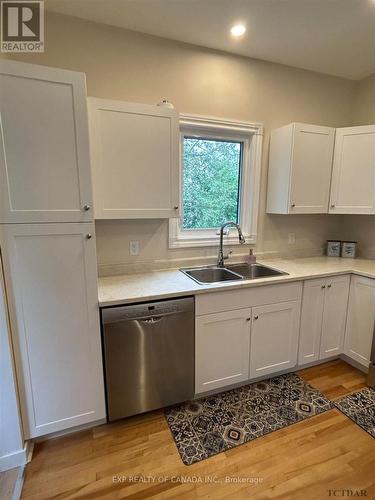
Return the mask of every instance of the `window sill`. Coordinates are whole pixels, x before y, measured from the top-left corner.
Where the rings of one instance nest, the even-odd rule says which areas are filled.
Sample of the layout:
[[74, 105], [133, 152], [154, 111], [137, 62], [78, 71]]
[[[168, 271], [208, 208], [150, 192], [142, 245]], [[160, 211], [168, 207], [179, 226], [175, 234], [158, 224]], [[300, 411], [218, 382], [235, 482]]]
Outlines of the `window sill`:
[[[219, 247], [219, 236], [210, 237], [194, 238], [179, 238], [169, 236], [169, 249], [188, 248], [194, 248], [215, 247]], [[237, 236], [225, 236], [223, 240], [223, 246], [239, 246], [240, 244]], [[246, 242], [245, 244], [249, 244], [254, 245], [256, 242], [256, 235], [250, 235], [244, 234]]]

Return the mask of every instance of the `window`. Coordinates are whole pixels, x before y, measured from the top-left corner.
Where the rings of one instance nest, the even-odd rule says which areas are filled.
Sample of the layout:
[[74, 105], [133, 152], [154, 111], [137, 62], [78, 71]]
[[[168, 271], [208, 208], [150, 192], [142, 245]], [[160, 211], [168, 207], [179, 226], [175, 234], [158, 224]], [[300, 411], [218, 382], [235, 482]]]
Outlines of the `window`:
[[[262, 125], [185, 116], [180, 118], [181, 146], [181, 194], [182, 212], [180, 220], [174, 219], [170, 220], [170, 247], [174, 248], [192, 246], [212, 246], [218, 242], [218, 228], [225, 222], [230, 220], [239, 223], [248, 242], [255, 243], [256, 233], [257, 208], [259, 197], [259, 183]], [[225, 242], [229, 244], [238, 243], [238, 235], [233, 229], [228, 232]]]
[[183, 136], [182, 163], [183, 163], [182, 196], [183, 211], [182, 216], [182, 229], [218, 228], [224, 221], [232, 220], [239, 223], [240, 185], [240, 175], [242, 167], [242, 157], [243, 143], [226, 140], [198, 137]]

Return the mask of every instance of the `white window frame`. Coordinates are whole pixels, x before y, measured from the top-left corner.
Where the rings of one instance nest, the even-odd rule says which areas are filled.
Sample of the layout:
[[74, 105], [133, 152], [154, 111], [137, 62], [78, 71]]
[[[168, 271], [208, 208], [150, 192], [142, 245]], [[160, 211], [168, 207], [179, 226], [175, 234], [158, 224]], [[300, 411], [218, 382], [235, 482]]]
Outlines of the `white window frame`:
[[[259, 199], [263, 132], [263, 125], [259, 123], [254, 123], [225, 120], [210, 117], [206, 117], [183, 114], [180, 118], [180, 202], [182, 211], [182, 193], [183, 165], [182, 156], [184, 135], [237, 141], [243, 142], [240, 194], [240, 209], [239, 222], [247, 243], [256, 244]], [[169, 248], [202, 247], [215, 246], [218, 241], [217, 229], [182, 229], [179, 218], [169, 219]], [[232, 228], [224, 238], [224, 245], [235, 245], [239, 244], [237, 231]]]

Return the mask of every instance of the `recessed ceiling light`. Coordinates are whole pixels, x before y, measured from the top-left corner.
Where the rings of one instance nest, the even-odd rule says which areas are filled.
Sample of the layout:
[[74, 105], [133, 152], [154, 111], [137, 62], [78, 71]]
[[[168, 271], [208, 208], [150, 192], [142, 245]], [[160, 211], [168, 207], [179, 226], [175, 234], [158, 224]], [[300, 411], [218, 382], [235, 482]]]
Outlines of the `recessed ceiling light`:
[[246, 27], [242, 24], [237, 24], [233, 26], [230, 31], [231, 35], [235, 37], [239, 37], [243, 35], [246, 31]]

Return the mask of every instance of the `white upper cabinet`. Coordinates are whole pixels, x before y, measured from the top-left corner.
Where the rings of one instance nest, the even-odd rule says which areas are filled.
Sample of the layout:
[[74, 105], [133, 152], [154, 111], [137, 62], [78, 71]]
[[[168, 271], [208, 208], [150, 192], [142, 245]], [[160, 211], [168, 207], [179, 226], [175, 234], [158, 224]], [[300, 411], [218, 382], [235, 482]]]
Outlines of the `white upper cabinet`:
[[330, 213], [353, 214], [371, 214], [375, 213], [375, 126], [361, 126], [336, 129], [336, 138], [331, 188], [330, 209]]
[[345, 338], [345, 344], [344, 353], [351, 358], [367, 368], [369, 365], [375, 318], [375, 280], [358, 276], [352, 276], [348, 309], [348, 314]]
[[93, 220], [88, 133], [85, 74], [10, 61], [0, 61], [0, 131], [1, 135], [0, 152], [0, 223], [55, 222], [83, 222]]
[[129, 103], [117, 101], [89, 98], [89, 117], [91, 152], [92, 157], [95, 219], [170, 218], [179, 217], [179, 127], [178, 114], [172, 109], [160, 106]]
[[287, 214], [328, 213], [330, 184], [335, 132], [334, 128], [298, 123], [293, 123], [286, 126], [273, 130], [271, 134], [268, 179], [267, 213]]
[[17, 376], [25, 438], [32, 438], [105, 418], [105, 408], [97, 288], [94, 223], [60, 224], [9, 224], [0, 226], [0, 235], [11, 324], [16, 363]]

